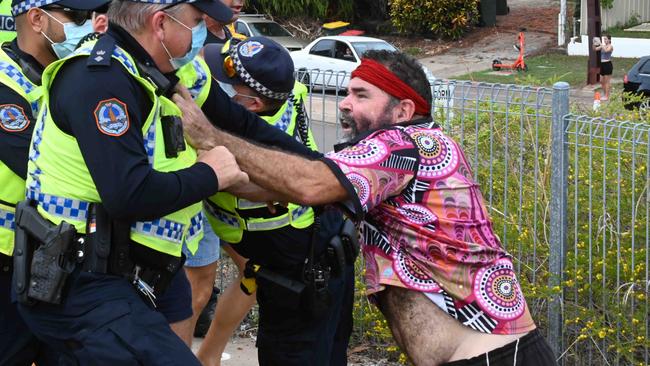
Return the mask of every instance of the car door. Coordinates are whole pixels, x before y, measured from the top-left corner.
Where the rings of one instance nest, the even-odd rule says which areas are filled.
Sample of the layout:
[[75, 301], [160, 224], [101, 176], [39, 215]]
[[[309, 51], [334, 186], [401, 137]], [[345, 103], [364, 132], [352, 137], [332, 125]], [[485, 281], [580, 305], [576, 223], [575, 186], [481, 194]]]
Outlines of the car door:
[[323, 81], [329, 79], [325, 76], [328, 74], [331, 76], [332, 72], [327, 70], [332, 70], [332, 64], [334, 48], [334, 41], [330, 39], [324, 39], [315, 43], [309, 50], [304, 65], [300, 66], [309, 70], [311, 79], [314, 85], [328, 85]]

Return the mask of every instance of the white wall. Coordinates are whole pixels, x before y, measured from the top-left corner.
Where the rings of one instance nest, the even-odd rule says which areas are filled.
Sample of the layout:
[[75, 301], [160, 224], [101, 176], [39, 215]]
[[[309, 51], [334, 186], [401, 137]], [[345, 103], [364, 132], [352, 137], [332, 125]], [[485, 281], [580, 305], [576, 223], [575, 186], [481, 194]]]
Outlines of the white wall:
[[[635, 58], [650, 55], [650, 39], [629, 38], [612, 37], [612, 44], [614, 48], [613, 57], [620, 57]], [[591, 43], [588, 39], [587, 34], [578, 39], [572, 39], [567, 48], [567, 55], [575, 55], [588, 56]]]

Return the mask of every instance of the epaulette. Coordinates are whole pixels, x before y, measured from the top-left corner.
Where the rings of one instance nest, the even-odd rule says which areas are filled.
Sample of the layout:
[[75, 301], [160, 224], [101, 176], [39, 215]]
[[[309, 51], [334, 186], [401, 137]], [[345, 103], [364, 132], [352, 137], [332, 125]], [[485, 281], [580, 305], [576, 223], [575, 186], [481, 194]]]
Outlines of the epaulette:
[[107, 67], [111, 65], [112, 57], [113, 52], [116, 46], [115, 40], [112, 36], [104, 35], [99, 37], [90, 54], [87, 61], [87, 67]]

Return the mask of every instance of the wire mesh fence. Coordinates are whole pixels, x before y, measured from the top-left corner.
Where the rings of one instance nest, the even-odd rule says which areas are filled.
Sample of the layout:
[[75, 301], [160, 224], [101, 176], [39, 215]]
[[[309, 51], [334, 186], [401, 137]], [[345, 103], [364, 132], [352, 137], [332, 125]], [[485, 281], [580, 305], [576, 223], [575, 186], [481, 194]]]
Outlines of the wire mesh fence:
[[[569, 84], [559, 82], [552, 88], [542, 88], [433, 79], [432, 83], [432, 115], [445, 131], [462, 146], [490, 211], [494, 231], [513, 258], [517, 274], [532, 314], [562, 365], [648, 365], [648, 289], [650, 285], [649, 257], [650, 241], [649, 150], [649, 125], [569, 115]], [[330, 151], [340, 135], [338, 105], [346, 95], [348, 75], [315, 70], [298, 72], [297, 77], [308, 85], [310, 92], [305, 105], [314, 135], [322, 152]], [[355, 306], [355, 339], [390, 339], [390, 334], [383, 319], [363, 296], [363, 264], [357, 263], [357, 290]]]

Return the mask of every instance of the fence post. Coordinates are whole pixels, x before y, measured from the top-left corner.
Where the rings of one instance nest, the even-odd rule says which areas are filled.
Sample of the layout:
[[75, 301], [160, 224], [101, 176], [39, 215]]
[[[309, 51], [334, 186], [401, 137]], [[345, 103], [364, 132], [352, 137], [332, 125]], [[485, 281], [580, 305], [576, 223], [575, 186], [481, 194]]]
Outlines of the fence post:
[[[552, 289], [557, 287], [561, 289], [559, 293], [549, 300], [548, 316], [549, 326], [548, 340], [557, 358], [564, 351], [563, 338], [563, 307], [564, 293], [562, 284], [567, 240], [567, 191], [568, 153], [565, 134], [566, 122], [565, 116], [569, 113], [569, 84], [565, 82], [558, 82], [553, 85], [552, 120], [551, 182], [550, 217], [549, 287]], [[559, 364], [564, 364], [562, 359]]]

